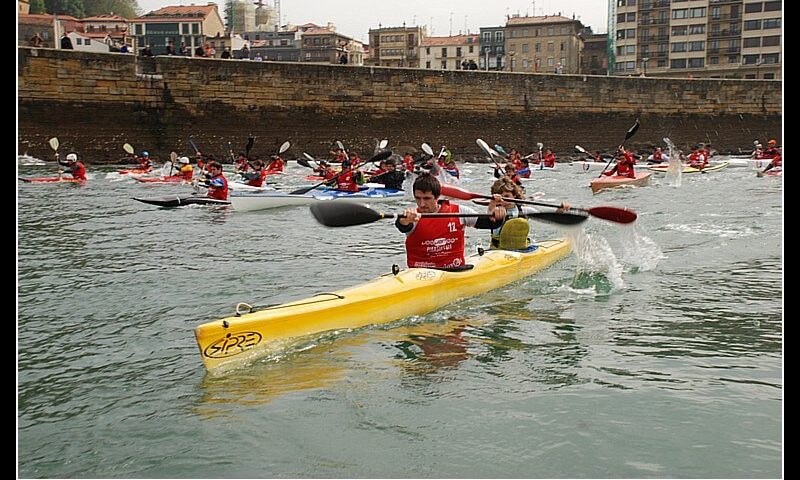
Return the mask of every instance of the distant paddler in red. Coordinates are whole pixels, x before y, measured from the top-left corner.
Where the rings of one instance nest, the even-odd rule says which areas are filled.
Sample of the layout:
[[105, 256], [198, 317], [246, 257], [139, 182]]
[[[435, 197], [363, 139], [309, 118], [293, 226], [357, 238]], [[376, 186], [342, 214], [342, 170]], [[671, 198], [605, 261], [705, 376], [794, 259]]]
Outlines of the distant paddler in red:
[[208, 189], [207, 197], [219, 200], [228, 200], [228, 183], [222, 171], [222, 166], [219, 162], [213, 161], [208, 164], [210, 175], [208, 179], [203, 182]]
[[402, 162], [403, 167], [406, 171], [411, 172], [413, 173], [414, 169], [414, 160], [412, 154], [407, 152], [404, 156]]
[[145, 172], [149, 172], [152, 168], [152, 163], [148, 151], [142, 151], [140, 157], [138, 157], [139, 166], [138, 168], [145, 171]]
[[66, 156], [66, 161], [64, 162], [58, 160], [59, 165], [69, 168], [62, 173], [70, 173], [73, 178], [80, 180], [86, 180], [86, 171], [85, 167], [83, 163], [79, 161], [77, 156], [75, 153], [71, 153]]
[[256, 160], [255, 162], [251, 162], [250, 165], [252, 167], [252, 171], [249, 171], [242, 174], [245, 180], [247, 185], [255, 187], [262, 187], [265, 180], [268, 174], [266, 169], [264, 167], [264, 162], [261, 160]]
[[626, 150], [624, 146], [620, 146], [618, 152], [619, 157], [616, 164], [613, 169], [604, 172], [601, 174], [608, 176], [616, 175], [617, 176], [622, 176], [632, 178], [636, 178], [634, 167], [636, 162], [632, 152]]
[[351, 165], [350, 160], [345, 160], [342, 164], [342, 171], [335, 180], [336, 184], [336, 190], [341, 191], [354, 193], [359, 191], [359, 186], [356, 180], [356, 170]]
[[194, 171], [193, 167], [191, 165], [188, 157], [184, 156], [179, 159], [178, 171], [176, 176], [182, 177], [183, 180], [187, 181], [191, 181], [193, 177]]
[[278, 155], [272, 155], [271, 160], [267, 167], [267, 172], [272, 173], [276, 173], [283, 172], [286, 162]]
[[703, 150], [702, 150], [695, 146], [690, 147], [691, 152], [688, 158], [688, 166], [701, 170], [705, 168], [708, 164], [708, 159]]

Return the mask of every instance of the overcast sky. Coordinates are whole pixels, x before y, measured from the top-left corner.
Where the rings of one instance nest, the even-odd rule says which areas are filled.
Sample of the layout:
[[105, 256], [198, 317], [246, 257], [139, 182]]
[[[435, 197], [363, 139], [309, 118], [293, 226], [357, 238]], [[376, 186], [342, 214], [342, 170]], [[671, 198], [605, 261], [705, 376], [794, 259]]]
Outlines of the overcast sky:
[[[494, 26], [503, 25], [507, 14], [530, 14], [535, 3], [536, 15], [561, 14], [570, 18], [573, 14], [585, 24], [591, 26], [596, 34], [607, 32], [607, 0], [538, 0], [534, 2], [519, 0], [410, 0], [398, 1], [376, 0], [282, 0], [282, 23], [300, 24], [310, 22], [323, 25], [330, 21], [336, 25], [338, 32], [368, 44], [368, 30], [381, 24], [385, 26], [400, 26], [404, 21], [409, 26], [413, 25], [428, 26], [428, 35], [445, 36], [450, 34], [452, 17], [452, 34], [465, 33], [465, 28], [476, 34], [481, 26]], [[145, 12], [167, 5], [177, 5], [204, 4], [208, 2], [194, 0], [137, 0]], [[225, 1], [218, 0], [221, 15]], [[264, 0], [271, 5], [273, 0]]]

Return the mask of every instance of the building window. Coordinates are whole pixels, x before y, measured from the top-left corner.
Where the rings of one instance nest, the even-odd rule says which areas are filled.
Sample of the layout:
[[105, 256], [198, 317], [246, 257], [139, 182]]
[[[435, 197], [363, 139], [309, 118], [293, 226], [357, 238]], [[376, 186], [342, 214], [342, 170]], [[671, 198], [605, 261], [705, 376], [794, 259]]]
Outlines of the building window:
[[719, 57], [710, 57], [709, 62], [709, 64], [715, 65], [719, 64]]
[[701, 18], [706, 16], [706, 8], [704, 7], [700, 7], [696, 8], [691, 8], [690, 11], [690, 15], [688, 15], [692, 18]]
[[749, 48], [760, 47], [761, 45], [761, 38], [759, 37], [756, 37], [752, 38], [744, 38], [743, 41], [743, 47], [745, 48]]
[[443, 58], [447, 57], [447, 48], [442, 48], [441, 51], [441, 57]]
[[636, 20], [636, 13], [634, 12], [628, 12], [627, 15], [626, 21], [629, 22], [635, 22]]
[[199, 24], [197, 23], [192, 23], [192, 34], [199, 34]]
[[491, 43], [492, 36], [491, 32], [484, 32], [483, 35], [483, 41], [486, 43]]
[[535, 53], [536, 51], [537, 53], [541, 51], [541, 45], [540, 43], [536, 43], [534, 49]]
[[685, 52], [686, 50], [686, 43], [684, 42], [681, 42], [677, 43], [672, 43], [671, 46], [671, 52]]
[[685, 69], [687, 64], [687, 60], [685, 59], [674, 59], [670, 61], [670, 68], [675, 69]]
[[744, 29], [745, 31], [754, 30], [760, 30], [761, 28], [761, 21], [759, 20], [748, 20], [744, 22]]
[[554, 42], [548, 42], [547, 52], [554, 52]]
[[547, 61], [547, 65], [550, 67], [553, 67], [554, 65], [554, 58], [552, 57], [548, 57]]
[[774, 18], [772, 19], [764, 19], [763, 24], [763, 28], [765, 29], [780, 28], [781, 26], [781, 19], [779, 18]]
[[775, 79], [775, 74], [773, 73], [765, 73], [763, 77], [763, 79]]
[[474, 47], [475, 46], [471, 45], [469, 47], [469, 53], [474, 53]]
[[529, 52], [529, 48], [528, 44], [522, 44], [522, 51], [523, 53], [527, 53]]
[[143, 24], [136, 24], [135, 27], [135, 34], [138, 35], [143, 35]]
[[562, 26], [561, 29], [561, 34], [564, 35], [568, 35], [570, 32], [570, 27], [566, 26]]
[[431, 63], [430, 61], [426, 61], [426, 69], [430, 69], [431, 67]]
[[705, 42], [703, 41], [691, 41], [693, 42], [688, 42], [689, 44], [689, 51], [703, 51], [705, 48]]
[[496, 31], [498, 32], [495, 32], [495, 42], [503, 42], [504, 40], [504, 32], [500, 31]]
[[779, 46], [780, 44], [780, 36], [767, 36], [763, 37], [762, 42], [763, 46]]
[[441, 69], [446, 69], [447, 67], [447, 62], [446, 60], [442, 60], [441, 63]]
[[755, 2], [757, 3], [753, 3], [745, 4], [745, 13], [754, 13], [761, 12], [762, 10], [762, 2]]
[[[779, 54], [775, 53], [772, 53], [768, 54], [763, 54], [762, 57], [762, 64], [777, 64], [779, 61]], [[88, 44], [88, 39], [87, 42]]]
[[629, 39], [635, 38], [636, 35], [635, 34], [636, 30], [634, 29], [627, 29], [626, 32], [626, 37]]
[[729, 55], [728, 58], [728, 63], [731, 64], [735, 64], [739, 63], [740, 60], [738, 55]]
[[523, 37], [527, 37], [528, 35], [528, 31], [527, 29], [523, 29], [522, 32], [521, 36]]
[[530, 60], [528, 59], [523, 59], [523, 68], [527, 69], [530, 68]]
[[635, 63], [637, 63], [633, 61], [629, 61], [625, 63], [625, 68], [627, 71], [631, 71], [635, 69]]
[[626, 49], [626, 55], [634, 55], [635, 53], [635, 45], [629, 45], [625, 47]]
[[430, 55], [431, 53], [430, 47], [426, 47], [426, 55]]
[[697, 24], [695, 25], [690, 25], [689, 28], [689, 35], [702, 34], [704, 34], [706, 30], [705, 29], [705, 24]]
[[671, 35], [674, 36], [683, 36], [687, 35], [688, 31], [688, 27], [684, 25], [682, 26], [676, 26], [672, 28]]
[[689, 68], [703, 68], [704, 66], [705, 59], [703, 58], [690, 58], [688, 64]]
[[753, 55], [743, 55], [742, 58], [742, 64], [747, 65], [754, 65], [758, 63], [759, 61], [759, 57], [758, 53]]
[[781, 9], [781, 2], [779, 1], [768, 1], [764, 3], [764, 11], [780, 11]]
[[560, 45], [560, 51], [565, 51], [565, 42], [561, 42]]
[[78, 45], [82, 45], [82, 40], [79, 36], [77, 39], [76, 37], [76, 44]]
[[564, 57], [563, 56], [560, 60], [562, 67], [566, 68], [567, 66], [567, 59]]
[[675, 19], [681, 19], [688, 18], [688, 9], [676, 9], [672, 11], [672, 18]]
[[456, 57], [462, 57], [462, 49], [461, 47], [457, 47], [456, 50]]

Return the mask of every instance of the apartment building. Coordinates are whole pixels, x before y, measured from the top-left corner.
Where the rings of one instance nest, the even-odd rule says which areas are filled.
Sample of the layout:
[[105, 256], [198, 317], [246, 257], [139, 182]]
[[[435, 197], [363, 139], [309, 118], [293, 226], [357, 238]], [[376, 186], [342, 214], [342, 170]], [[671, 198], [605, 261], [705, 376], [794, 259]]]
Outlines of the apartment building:
[[554, 16], [539, 16], [527, 17], [513, 16], [508, 19], [505, 28], [506, 71], [518, 72], [579, 73], [583, 46], [583, 41], [580, 35], [584, 25], [578, 20], [556, 15]]
[[141, 48], [148, 44], [155, 55], [165, 54], [168, 43], [172, 41], [176, 49], [183, 41], [192, 52], [198, 47], [214, 39], [218, 57], [224, 49], [232, 46], [230, 37], [226, 36], [224, 25], [216, 4], [210, 2], [208, 5], [170, 6], [160, 8], [130, 21], [136, 40], [136, 47]]
[[608, 54], [615, 75], [683, 76], [721, 78], [780, 78], [781, 64], [781, 33], [782, 9], [780, 1], [718, 0], [609, 0], [610, 25], [609, 40], [612, 44]]
[[505, 29], [502, 25], [495, 27], [480, 27], [480, 54], [479, 68], [482, 70], [503, 70], [505, 66]]
[[426, 28], [417, 26], [407, 28], [405, 24], [401, 27], [381, 27], [369, 30], [369, 42], [370, 64], [375, 66], [406, 67], [420, 68], [419, 49], [422, 39], [426, 34]]
[[419, 51], [420, 68], [446, 70], [477, 69], [480, 55], [480, 44], [479, 35], [457, 35], [446, 37], [426, 37], [422, 40]]

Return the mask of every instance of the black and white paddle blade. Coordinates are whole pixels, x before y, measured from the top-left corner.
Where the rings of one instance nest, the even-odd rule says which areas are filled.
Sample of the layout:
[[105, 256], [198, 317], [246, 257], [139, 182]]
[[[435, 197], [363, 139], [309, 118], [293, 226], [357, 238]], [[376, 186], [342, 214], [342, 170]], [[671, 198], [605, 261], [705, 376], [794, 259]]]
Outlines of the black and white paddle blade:
[[345, 201], [327, 200], [313, 204], [310, 208], [312, 214], [317, 221], [323, 225], [329, 227], [344, 227], [372, 223], [385, 217], [384, 215], [363, 204]]

